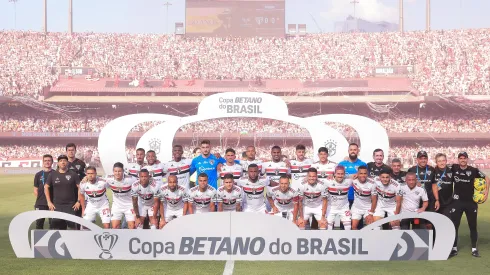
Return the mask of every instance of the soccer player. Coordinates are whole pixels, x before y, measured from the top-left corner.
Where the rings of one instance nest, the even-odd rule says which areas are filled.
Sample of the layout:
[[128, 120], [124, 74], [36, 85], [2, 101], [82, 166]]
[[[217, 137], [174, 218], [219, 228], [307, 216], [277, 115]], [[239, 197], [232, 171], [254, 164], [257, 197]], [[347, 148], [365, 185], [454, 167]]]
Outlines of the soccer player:
[[322, 182], [322, 184], [326, 184], [329, 179], [333, 179], [334, 170], [337, 165], [337, 163], [329, 161], [328, 158], [328, 149], [325, 147], [321, 147], [318, 149], [318, 153], [319, 161], [314, 163], [311, 167], [316, 169], [318, 172], [318, 180]]
[[279, 186], [274, 187], [271, 191], [267, 192], [267, 198], [272, 208], [271, 214], [276, 216], [280, 216], [287, 219], [292, 221], [297, 225], [297, 216], [292, 213], [298, 213], [298, 204], [299, 198], [298, 194], [294, 189], [290, 188], [289, 177], [284, 175], [279, 178]]
[[367, 166], [359, 166], [357, 174], [357, 179], [353, 180], [353, 185], [355, 197], [351, 210], [352, 220], [352, 230], [358, 230], [359, 222], [364, 218], [365, 224], [371, 224], [374, 220], [373, 216], [376, 208], [377, 202], [377, 198], [376, 185], [374, 180], [368, 177], [368, 170]]
[[477, 168], [468, 165], [468, 155], [465, 151], [458, 154], [458, 160], [459, 164], [453, 164], [450, 171], [453, 173], [454, 189], [453, 201], [449, 207], [451, 207], [450, 216], [455, 226], [456, 231], [456, 235], [452, 251], [451, 251], [450, 256], [456, 256], [458, 253], [457, 247], [458, 241], [458, 230], [463, 212], [465, 213], [470, 231], [470, 235], [472, 250], [472, 256], [476, 257], [480, 257], [477, 247], [478, 236], [477, 227], [477, 222], [478, 204], [473, 201], [474, 189], [474, 182], [475, 178], [485, 178], [487, 184], [484, 194], [484, 201], [487, 201], [490, 182], [489, 178]]
[[[398, 214], [396, 207], [397, 206], [397, 202], [400, 198], [396, 196], [400, 190], [400, 185], [394, 180], [392, 180], [390, 176], [391, 172], [390, 170], [381, 170], [379, 177], [375, 179], [376, 189], [378, 198], [377, 203], [376, 209], [374, 215], [374, 222], [383, 219], [385, 215], [392, 216]], [[398, 220], [390, 222], [390, 223], [393, 230], [399, 230], [400, 228]]]
[[145, 154], [145, 149], [141, 148], [138, 148], [136, 151], [136, 163], [131, 163], [128, 165], [127, 172], [128, 175], [134, 177], [134, 178], [138, 178], [139, 174], [139, 172], [143, 167], [147, 165], [145, 162], [145, 158], [146, 152]]
[[303, 230], [305, 222], [307, 221], [311, 229], [311, 226], [313, 215], [318, 222], [320, 229], [325, 230], [327, 226], [326, 214], [328, 201], [327, 200], [324, 184], [318, 180], [318, 171], [312, 167], [308, 169], [307, 177], [307, 181], [302, 183], [302, 184], [298, 190], [299, 202], [298, 213], [293, 213], [293, 217], [299, 216], [298, 225]]
[[[185, 201], [187, 189], [185, 187], [178, 184], [178, 179], [176, 175], [170, 175], [167, 180], [167, 184], [164, 184], [159, 190], [159, 191], [155, 197], [155, 203], [159, 206], [160, 212], [163, 218], [160, 220], [159, 227], [161, 229], [169, 222], [176, 218], [181, 217], [185, 214]], [[156, 215], [154, 218], [156, 219]]]
[[132, 203], [132, 197], [131, 192], [132, 186], [137, 179], [134, 177], [124, 174], [124, 167], [122, 163], [118, 162], [113, 165], [113, 175], [106, 178], [108, 185], [112, 191], [113, 195], [113, 200], [111, 212], [111, 223], [113, 229], [119, 229], [121, 226], [121, 220], [124, 218], [126, 222], [129, 229], [135, 229], [135, 214]]
[[217, 158], [215, 155], [211, 154], [211, 148], [209, 140], [202, 140], [200, 150], [202, 151], [200, 156], [196, 157], [192, 160], [190, 170], [190, 175], [197, 171], [200, 173], [205, 173], [207, 176], [207, 180], [210, 186], [215, 190], [217, 189], [217, 168], [219, 163], [223, 163], [226, 161], [222, 158]]
[[[417, 181], [416, 174], [412, 172], [408, 172], [406, 176], [406, 184], [401, 186], [398, 194], [397, 195], [397, 213], [415, 212], [419, 213], [424, 212], [428, 205], [428, 198], [426, 190], [422, 187], [417, 185]], [[405, 230], [409, 230], [412, 223], [412, 226], [416, 224], [415, 219], [405, 219], [400, 222], [401, 229]], [[419, 206], [422, 201], [422, 207]]]
[[240, 163], [243, 169], [243, 177], [247, 178], [248, 166], [251, 164], [255, 164], [258, 166], [259, 170], [259, 172], [262, 172], [262, 162], [260, 159], [256, 159], [256, 148], [253, 146], [248, 146], [246, 150], [246, 154], [247, 158], [245, 160], [241, 160]]
[[373, 158], [374, 162], [371, 162], [367, 163], [369, 177], [374, 178], [380, 176], [380, 172], [383, 171], [389, 171], [391, 174], [391, 168], [387, 165], [383, 163], [384, 156], [384, 152], [383, 150], [378, 148], [373, 151]]
[[307, 172], [313, 163], [313, 160], [309, 159], [305, 157], [306, 152], [306, 148], [303, 144], [296, 145], [296, 159], [290, 161], [291, 177], [292, 178], [291, 183], [291, 188], [296, 191], [301, 186], [302, 182], [306, 180]]
[[[95, 223], [97, 214], [99, 216], [105, 229], [109, 229], [111, 218], [110, 208], [109, 205], [109, 201], [106, 195], [106, 191], [109, 186], [107, 182], [103, 179], [97, 176], [96, 167], [90, 166], [86, 168], [87, 181], [80, 183], [80, 190], [79, 201], [81, 202], [82, 210], [82, 215], [84, 219]], [[86, 206], [85, 204], [85, 194], [88, 198]]]
[[205, 172], [198, 175], [198, 185], [192, 188], [187, 191], [186, 199], [187, 207], [189, 214], [200, 213], [215, 212], [216, 189], [208, 183], [208, 176]]
[[[340, 162], [339, 165], [345, 167], [345, 171], [346, 175], [353, 175], [357, 174], [357, 171], [358, 167], [362, 166], [366, 166], [367, 164], [362, 161], [358, 158], [359, 151], [359, 147], [357, 143], [350, 143], [348, 149], [349, 158], [346, 160]], [[348, 197], [349, 203], [349, 207], [351, 207], [354, 201], [354, 190], [352, 186], [349, 190]]]
[[405, 184], [405, 179], [407, 172], [401, 170], [402, 166], [402, 163], [400, 159], [396, 158], [392, 160], [391, 165], [392, 172], [391, 174], [391, 178], [396, 181], [402, 186]]
[[339, 165], [335, 168], [333, 180], [329, 180], [325, 186], [326, 190], [327, 190], [328, 200], [327, 222], [329, 230], [333, 230], [333, 227], [336, 217], [339, 216], [345, 230], [351, 230], [351, 214], [349, 206], [348, 196], [348, 192], [352, 185], [352, 180], [345, 178], [345, 168]]
[[[53, 159], [51, 155], [47, 154], [42, 157], [43, 165], [43, 169], [35, 174], [34, 179], [34, 194], [36, 198], [35, 205], [35, 210], [49, 210], [46, 197], [44, 192], [45, 190], [45, 184], [49, 176], [54, 170], [52, 169]], [[36, 229], [43, 229], [45, 220], [46, 219], [42, 218], [36, 221]], [[48, 219], [49, 225], [51, 228], [51, 219]]]
[[149, 171], [150, 175], [155, 181], [157, 183], [157, 187], [160, 188], [163, 183], [163, 177], [165, 176], [165, 172], [166, 168], [163, 164], [158, 161], [156, 155], [155, 151], [151, 150], [149, 150], [146, 155], [146, 159], [148, 164], [143, 168], [147, 169]]
[[432, 192], [435, 198], [435, 210], [439, 213], [445, 215], [450, 218], [449, 211], [450, 210], [449, 206], [452, 202], [454, 185], [453, 174], [450, 167], [447, 166], [447, 159], [446, 155], [442, 153], [438, 153], [435, 158], [436, 163], [435, 172], [435, 181], [432, 185]]
[[233, 211], [239, 212], [241, 211], [242, 195], [243, 192], [241, 188], [235, 184], [235, 180], [232, 174], [225, 174], [223, 177], [223, 185], [218, 188], [217, 192], [216, 201], [218, 205], [218, 212], [235, 212]]
[[[271, 161], [263, 163], [263, 169], [262, 173], [268, 178], [270, 185], [266, 188], [267, 192], [270, 192], [272, 187], [279, 185], [279, 178], [284, 175], [289, 175], [290, 173], [289, 164], [281, 160], [283, 156], [281, 148], [278, 146], [273, 146], [271, 149]], [[271, 211], [271, 206], [268, 200], [266, 200], [266, 207], [267, 211]]]
[[135, 224], [135, 228], [142, 229], [144, 222], [145, 218], [148, 217], [150, 222], [150, 229], [156, 229], [157, 225], [156, 218], [155, 220], [154, 212], [157, 211], [156, 206], [154, 202], [154, 197], [158, 192], [158, 186], [156, 180], [150, 177], [150, 172], [144, 168], [139, 171], [139, 180], [133, 183], [131, 192], [133, 208], [136, 216]]
[[265, 191], [267, 186], [270, 186], [270, 183], [267, 177], [259, 177], [259, 170], [257, 164], [250, 164], [248, 167], [248, 177], [244, 178], [244, 177], [238, 181], [238, 185], [241, 186], [244, 193], [243, 200], [243, 212], [267, 213], [265, 202]]
[[172, 151], [173, 155], [173, 159], [165, 164], [167, 175], [174, 175], [177, 177], [179, 186], [184, 187], [187, 191], [190, 187], [190, 168], [191, 160], [182, 157], [183, 153], [183, 147], [180, 145], [174, 145]]
[[[58, 211], [76, 216], [76, 211], [80, 210], [81, 205], [78, 199], [80, 180], [79, 176], [72, 170], [68, 170], [68, 158], [65, 154], [58, 157], [58, 170], [52, 171], [48, 177], [45, 185], [44, 186], [44, 191], [49, 209], [52, 211]], [[75, 223], [58, 219], [52, 219], [52, 229], [65, 230], [68, 228], [73, 229], [79, 229]], [[53, 196], [51, 199], [50, 190], [52, 189]]]
[[225, 175], [230, 174], [232, 175], [235, 181], [239, 180], [241, 178], [242, 174], [242, 169], [243, 169], [241, 165], [236, 163], [235, 161], [236, 157], [236, 153], [234, 149], [230, 148], [228, 148], [225, 152], [225, 158], [226, 162], [223, 164], [219, 164], [218, 167], [219, 175], [222, 182], [223, 182], [224, 178]]

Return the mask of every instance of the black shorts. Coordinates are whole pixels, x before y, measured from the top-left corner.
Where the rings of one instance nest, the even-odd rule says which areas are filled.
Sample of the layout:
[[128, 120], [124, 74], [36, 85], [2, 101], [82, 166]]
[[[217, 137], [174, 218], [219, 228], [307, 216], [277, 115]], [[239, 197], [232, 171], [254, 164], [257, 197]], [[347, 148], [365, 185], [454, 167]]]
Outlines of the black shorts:
[[[52, 225], [53, 229], [64, 230], [68, 228], [75, 229], [77, 228], [77, 224], [73, 222], [60, 219], [53, 219], [52, 221]], [[70, 214], [76, 216], [76, 212], [73, 208], [72, 209], [73, 205], [68, 205], [62, 204], [64, 205], [55, 205], [55, 211], [62, 212], [68, 214]]]

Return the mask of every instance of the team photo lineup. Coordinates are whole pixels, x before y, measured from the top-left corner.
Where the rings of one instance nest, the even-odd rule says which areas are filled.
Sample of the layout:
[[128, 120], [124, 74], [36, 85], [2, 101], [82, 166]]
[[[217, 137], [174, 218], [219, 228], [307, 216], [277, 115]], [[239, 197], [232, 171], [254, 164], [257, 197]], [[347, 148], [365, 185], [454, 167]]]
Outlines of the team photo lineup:
[[[383, 163], [384, 153], [382, 149], [374, 149], [372, 161], [366, 163], [358, 158], [360, 146], [352, 142], [345, 151], [346, 159], [339, 163], [328, 161], [328, 148], [322, 146], [317, 150], [318, 158], [316, 162], [306, 157], [306, 147], [300, 144], [296, 146], [296, 158], [290, 159], [283, 155], [279, 146], [272, 146], [270, 161], [257, 160], [255, 146], [249, 146], [237, 158], [237, 152], [231, 148], [226, 149], [222, 158], [218, 151], [213, 154], [210, 140], [202, 140], [197, 148], [193, 159], [184, 158], [182, 145], [174, 145], [172, 149], [173, 159], [167, 162], [157, 160], [155, 150], [136, 149], [136, 162], [125, 167], [121, 162], [114, 163], [112, 173], [99, 177], [96, 167], [87, 165], [75, 156], [77, 146], [73, 143], [66, 144], [66, 154], [57, 156], [57, 169], [53, 170], [53, 155], [43, 155], [43, 169], [34, 176], [34, 190], [36, 197], [36, 210], [53, 210], [80, 216], [89, 221], [95, 222], [98, 215], [104, 228], [161, 229], [168, 223], [180, 216], [212, 212], [235, 211], [250, 212], [281, 217], [289, 220], [301, 229], [337, 230], [357, 230], [385, 217], [407, 212], [435, 211], [452, 219], [457, 233], [463, 213], [467, 216], [470, 232], [473, 257], [480, 257], [477, 247], [477, 221], [478, 205], [488, 199], [488, 177], [477, 168], [468, 165], [468, 153], [459, 152], [456, 164], [447, 163], [447, 156], [441, 152], [436, 155], [434, 168], [428, 164], [428, 155], [426, 151], [417, 152], [417, 164], [406, 171], [401, 170], [401, 161], [395, 158], [388, 164]], [[407, 219], [392, 222], [382, 228], [392, 230], [433, 229], [431, 223], [421, 219]], [[82, 229], [79, 225], [54, 218], [48, 222], [50, 229]], [[450, 256], [458, 255], [457, 234]], [[43, 229], [45, 221], [41, 219], [36, 224], [36, 229]], [[106, 194], [108, 189], [112, 191], [112, 206]], [[336, 219], [341, 221], [335, 226]]]

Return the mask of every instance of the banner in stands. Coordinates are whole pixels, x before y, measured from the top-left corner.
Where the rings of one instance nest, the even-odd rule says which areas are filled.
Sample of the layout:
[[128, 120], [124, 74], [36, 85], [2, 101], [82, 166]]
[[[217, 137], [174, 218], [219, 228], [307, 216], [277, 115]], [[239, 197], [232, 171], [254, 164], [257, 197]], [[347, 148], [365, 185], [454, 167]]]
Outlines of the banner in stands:
[[[254, 92], [231, 92], [211, 95], [203, 99], [198, 108], [198, 114], [193, 116], [181, 117], [159, 114], [136, 114], [120, 117], [108, 123], [102, 130], [99, 136], [98, 145], [99, 155], [105, 171], [111, 171], [114, 162], [122, 162], [127, 165], [125, 149], [126, 139], [131, 129], [138, 124], [153, 121], [161, 121], [164, 122], [152, 128], [140, 138], [137, 147], [155, 151], [159, 160], [170, 160], [172, 156], [172, 143], [179, 128], [188, 123], [226, 117], [255, 117], [279, 120], [299, 125], [307, 129], [312, 139], [314, 151], [321, 147], [327, 147], [329, 151], [329, 161], [341, 162], [347, 154], [348, 142], [340, 132], [326, 124], [326, 122], [341, 123], [351, 126], [358, 133], [361, 147], [360, 159], [371, 159], [373, 150], [379, 147], [388, 153], [389, 143], [387, 131], [377, 122], [369, 118], [356, 115], [344, 114], [338, 114], [324, 115], [305, 118], [290, 116], [288, 110], [287, 105], [282, 98], [270, 94]], [[389, 154], [385, 153], [385, 162]]]
[[87, 67], [60, 67], [60, 74], [63, 75], [91, 75], [96, 72], [95, 68]]
[[[301, 230], [290, 221], [280, 217], [255, 213], [231, 212], [218, 212], [184, 216], [170, 222], [161, 230], [107, 230], [81, 218], [60, 212], [44, 211], [30, 211], [18, 215], [10, 222], [9, 235], [12, 247], [17, 257], [22, 258], [92, 259], [111, 260], [231, 260], [254, 261], [381, 261], [408, 260], [447, 260], [455, 237], [455, 230], [450, 219], [440, 214], [428, 212], [403, 214], [389, 217], [372, 224], [359, 231], [347, 231]], [[372, 230], [389, 221], [415, 217], [429, 220], [438, 232], [434, 243], [432, 231], [424, 230]], [[86, 231], [31, 230], [31, 246], [27, 235], [31, 224], [40, 218], [57, 218], [72, 221], [88, 228]]]
[[[0, 167], [5, 168], [42, 168], [42, 161], [41, 159], [38, 159], [34, 160], [10, 160], [0, 161]], [[56, 163], [53, 163], [53, 168], [56, 167]]]
[[406, 75], [414, 73], [414, 67], [412, 66], [388, 66], [386, 67], [376, 67], [373, 72], [374, 76], [395, 76]]

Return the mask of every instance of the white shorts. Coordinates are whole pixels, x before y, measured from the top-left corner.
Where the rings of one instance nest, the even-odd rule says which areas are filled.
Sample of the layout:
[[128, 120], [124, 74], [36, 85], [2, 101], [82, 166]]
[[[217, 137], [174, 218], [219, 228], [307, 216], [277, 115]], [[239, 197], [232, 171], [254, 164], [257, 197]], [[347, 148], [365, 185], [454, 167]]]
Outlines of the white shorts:
[[139, 215], [142, 217], [147, 217], [145, 216], [152, 217], [153, 217], [154, 213], [153, 209], [153, 205], [148, 206], [148, 205], [143, 204], [139, 204]]
[[266, 214], [268, 213], [265, 204], [264, 206], [257, 209], [256, 209], [249, 207], [245, 207], [243, 210], [243, 212], [247, 212], [258, 213]]
[[288, 220], [292, 221], [293, 219], [293, 212], [292, 210], [288, 210], [288, 211], [279, 212], [273, 215], [275, 216], [282, 217]]
[[387, 214], [387, 216], [391, 216], [395, 215], [394, 213], [396, 209], [396, 207], [385, 208], [380, 206], [377, 206], [375, 211], [374, 216], [379, 217], [385, 218], [385, 214]]
[[104, 205], [101, 207], [95, 207], [91, 204], [89, 203], [85, 209], [84, 215], [83, 217], [84, 219], [93, 222], [97, 221], [96, 220], [96, 216], [99, 215], [103, 224], [105, 224], [110, 223], [111, 217], [111, 213], [109, 208], [109, 204]]
[[134, 222], [135, 220], [135, 215], [134, 210], [132, 207], [128, 208], [124, 208], [114, 207], [114, 205], [111, 211], [111, 221], [121, 221], [124, 215], [125, 220], [128, 222]]
[[165, 222], [169, 222], [174, 219], [183, 216], [183, 209], [179, 209], [181, 210], [165, 210], [164, 215], [165, 213]]
[[352, 207], [351, 212], [351, 216], [352, 220], [360, 220], [364, 218], [370, 214], [368, 213], [370, 209], [368, 210], [361, 210], [357, 208]]
[[351, 221], [351, 213], [348, 206], [341, 209], [335, 209], [327, 208], [327, 222], [332, 223], [334, 223], [337, 216], [339, 216], [341, 221], [344, 222]]
[[305, 221], [309, 221], [311, 223], [313, 215], [318, 222], [322, 219], [322, 209], [321, 205], [320, 207], [313, 208], [306, 206], [304, 206], [303, 211], [303, 218]]

